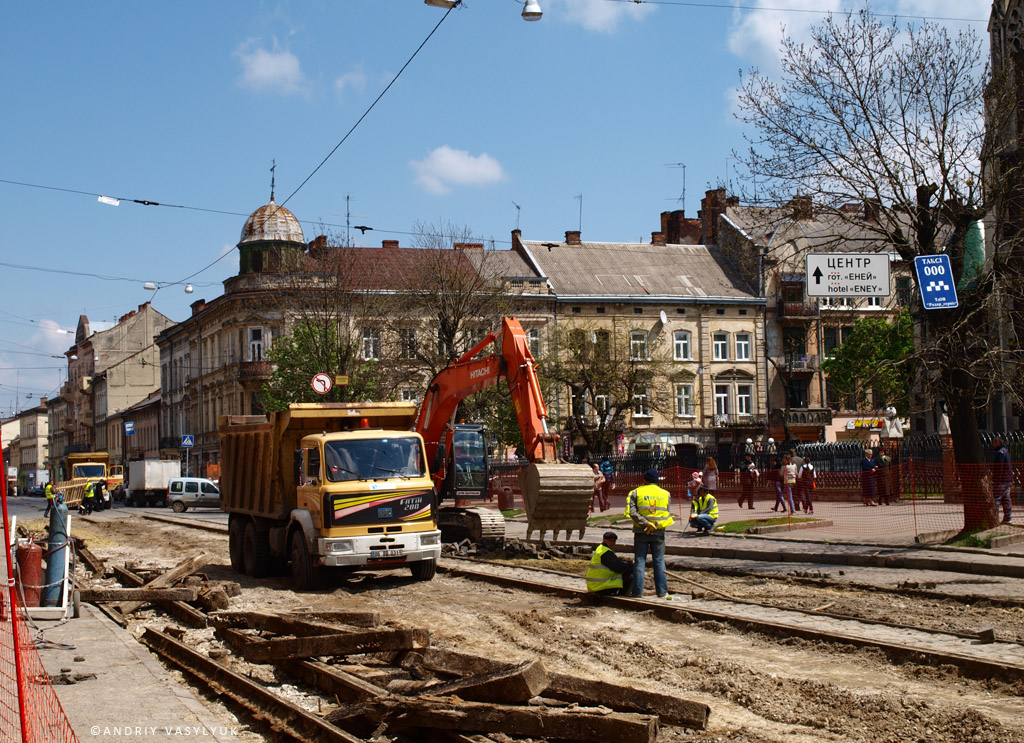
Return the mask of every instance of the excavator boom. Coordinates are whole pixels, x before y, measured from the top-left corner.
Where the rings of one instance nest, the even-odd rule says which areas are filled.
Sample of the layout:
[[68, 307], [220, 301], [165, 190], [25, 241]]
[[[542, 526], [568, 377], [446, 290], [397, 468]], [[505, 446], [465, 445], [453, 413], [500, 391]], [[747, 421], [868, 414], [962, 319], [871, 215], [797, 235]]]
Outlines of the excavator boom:
[[[500, 332], [493, 332], [435, 376], [428, 387], [415, 428], [424, 438], [429, 462], [436, 463], [438, 449], [444, 445], [447, 432], [452, 429], [458, 404], [469, 395], [495, 384], [503, 377], [508, 383], [529, 463], [520, 474], [520, 485], [526, 507], [528, 522], [528, 536], [539, 529], [542, 539], [546, 531], [553, 531], [555, 538], [561, 530], [568, 536], [576, 529], [583, 536], [593, 494], [593, 473], [588, 466], [559, 462], [557, 454], [558, 436], [547, 432], [547, 414], [536, 373], [536, 363], [529, 348], [527, 337], [519, 322], [513, 318], [504, 318]], [[501, 352], [478, 358], [478, 354], [497, 341]], [[436, 478], [443, 497], [447, 495], [442, 487], [444, 472]]]

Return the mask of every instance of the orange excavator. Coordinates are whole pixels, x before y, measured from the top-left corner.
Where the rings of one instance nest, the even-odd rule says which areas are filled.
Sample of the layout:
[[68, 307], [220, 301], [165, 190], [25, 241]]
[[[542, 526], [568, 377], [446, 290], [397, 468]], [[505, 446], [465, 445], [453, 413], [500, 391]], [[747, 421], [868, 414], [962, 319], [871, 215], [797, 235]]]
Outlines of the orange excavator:
[[[498, 510], [469, 506], [470, 501], [485, 497], [487, 489], [487, 450], [484, 427], [455, 422], [459, 403], [470, 395], [505, 379], [509, 386], [528, 461], [518, 477], [528, 520], [528, 538], [538, 530], [542, 539], [548, 530], [556, 537], [563, 530], [568, 538], [575, 529], [583, 537], [593, 493], [593, 471], [588, 467], [558, 460], [558, 435], [547, 432], [547, 413], [536, 374], [536, 364], [528, 345], [527, 336], [517, 319], [504, 317], [501, 330], [491, 333], [432, 379], [420, 408], [415, 429], [423, 437], [440, 501], [454, 499], [455, 507], [438, 508], [439, 524], [445, 535], [465, 535], [472, 539], [503, 537], [504, 521]], [[500, 351], [477, 358], [494, 342]]]

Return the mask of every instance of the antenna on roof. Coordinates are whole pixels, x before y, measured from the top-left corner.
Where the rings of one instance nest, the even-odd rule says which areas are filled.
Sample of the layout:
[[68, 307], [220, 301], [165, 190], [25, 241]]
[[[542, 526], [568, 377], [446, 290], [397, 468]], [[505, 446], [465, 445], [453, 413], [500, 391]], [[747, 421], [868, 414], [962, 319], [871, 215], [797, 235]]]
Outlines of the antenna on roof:
[[272, 166], [270, 170], [272, 175], [271, 188], [271, 196], [270, 200], [274, 202], [275, 182], [276, 159], [272, 161]]
[[685, 202], [686, 180], [686, 164], [681, 162], [675, 163], [665, 164], [665, 167], [680, 168], [682, 169], [682, 190], [681, 194], [677, 200], [680, 204], [683, 211], [685, 214]]
[[572, 198], [578, 199], [580, 203], [579, 208], [579, 224], [578, 228], [581, 233], [582, 231], [582, 217], [583, 195], [579, 194]]
[[520, 227], [520, 217], [521, 207], [513, 200], [512, 202], [515, 207], [517, 211], [516, 223], [515, 228], [517, 231]]

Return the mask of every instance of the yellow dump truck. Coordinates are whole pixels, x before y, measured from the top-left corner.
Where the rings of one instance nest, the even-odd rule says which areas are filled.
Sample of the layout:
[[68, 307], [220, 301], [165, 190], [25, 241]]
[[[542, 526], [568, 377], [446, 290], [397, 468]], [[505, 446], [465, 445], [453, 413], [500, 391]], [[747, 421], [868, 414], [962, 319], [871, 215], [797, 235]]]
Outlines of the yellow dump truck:
[[415, 579], [432, 580], [441, 548], [436, 499], [421, 436], [410, 429], [417, 418], [414, 403], [367, 403], [294, 403], [286, 410], [263, 416], [221, 416], [218, 421], [221, 446], [221, 506], [229, 515], [229, 555], [234, 570], [257, 578], [289, 570], [298, 590], [316, 588], [325, 569], [343, 570], [408, 568]]
[[110, 507], [110, 495], [107, 489], [108, 470], [110, 458], [108, 452], [76, 452], [65, 455], [63, 463], [63, 480], [55, 483], [54, 488], [61, 493], [67, 505], [72, 508], [80, 505], [86, 484], [90, 482], [103, 485], [103, 492], [96, 500], [94, 507], [98, 510]]

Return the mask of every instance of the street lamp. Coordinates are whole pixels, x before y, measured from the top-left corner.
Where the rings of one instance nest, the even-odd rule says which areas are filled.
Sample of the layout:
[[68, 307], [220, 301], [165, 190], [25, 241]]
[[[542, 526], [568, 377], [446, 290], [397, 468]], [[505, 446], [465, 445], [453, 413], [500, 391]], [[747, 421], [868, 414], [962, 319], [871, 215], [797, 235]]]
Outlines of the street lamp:
[[[525, 0], [524, 4], [524, 8], [521, 14], [522, 18], [526, 21], [536, 21], [541, 19], [543, 13], [537, 0]], [[424, 0], [426, 5], [445, 9], [451, 9], [460, 4], [461, 0]]]

